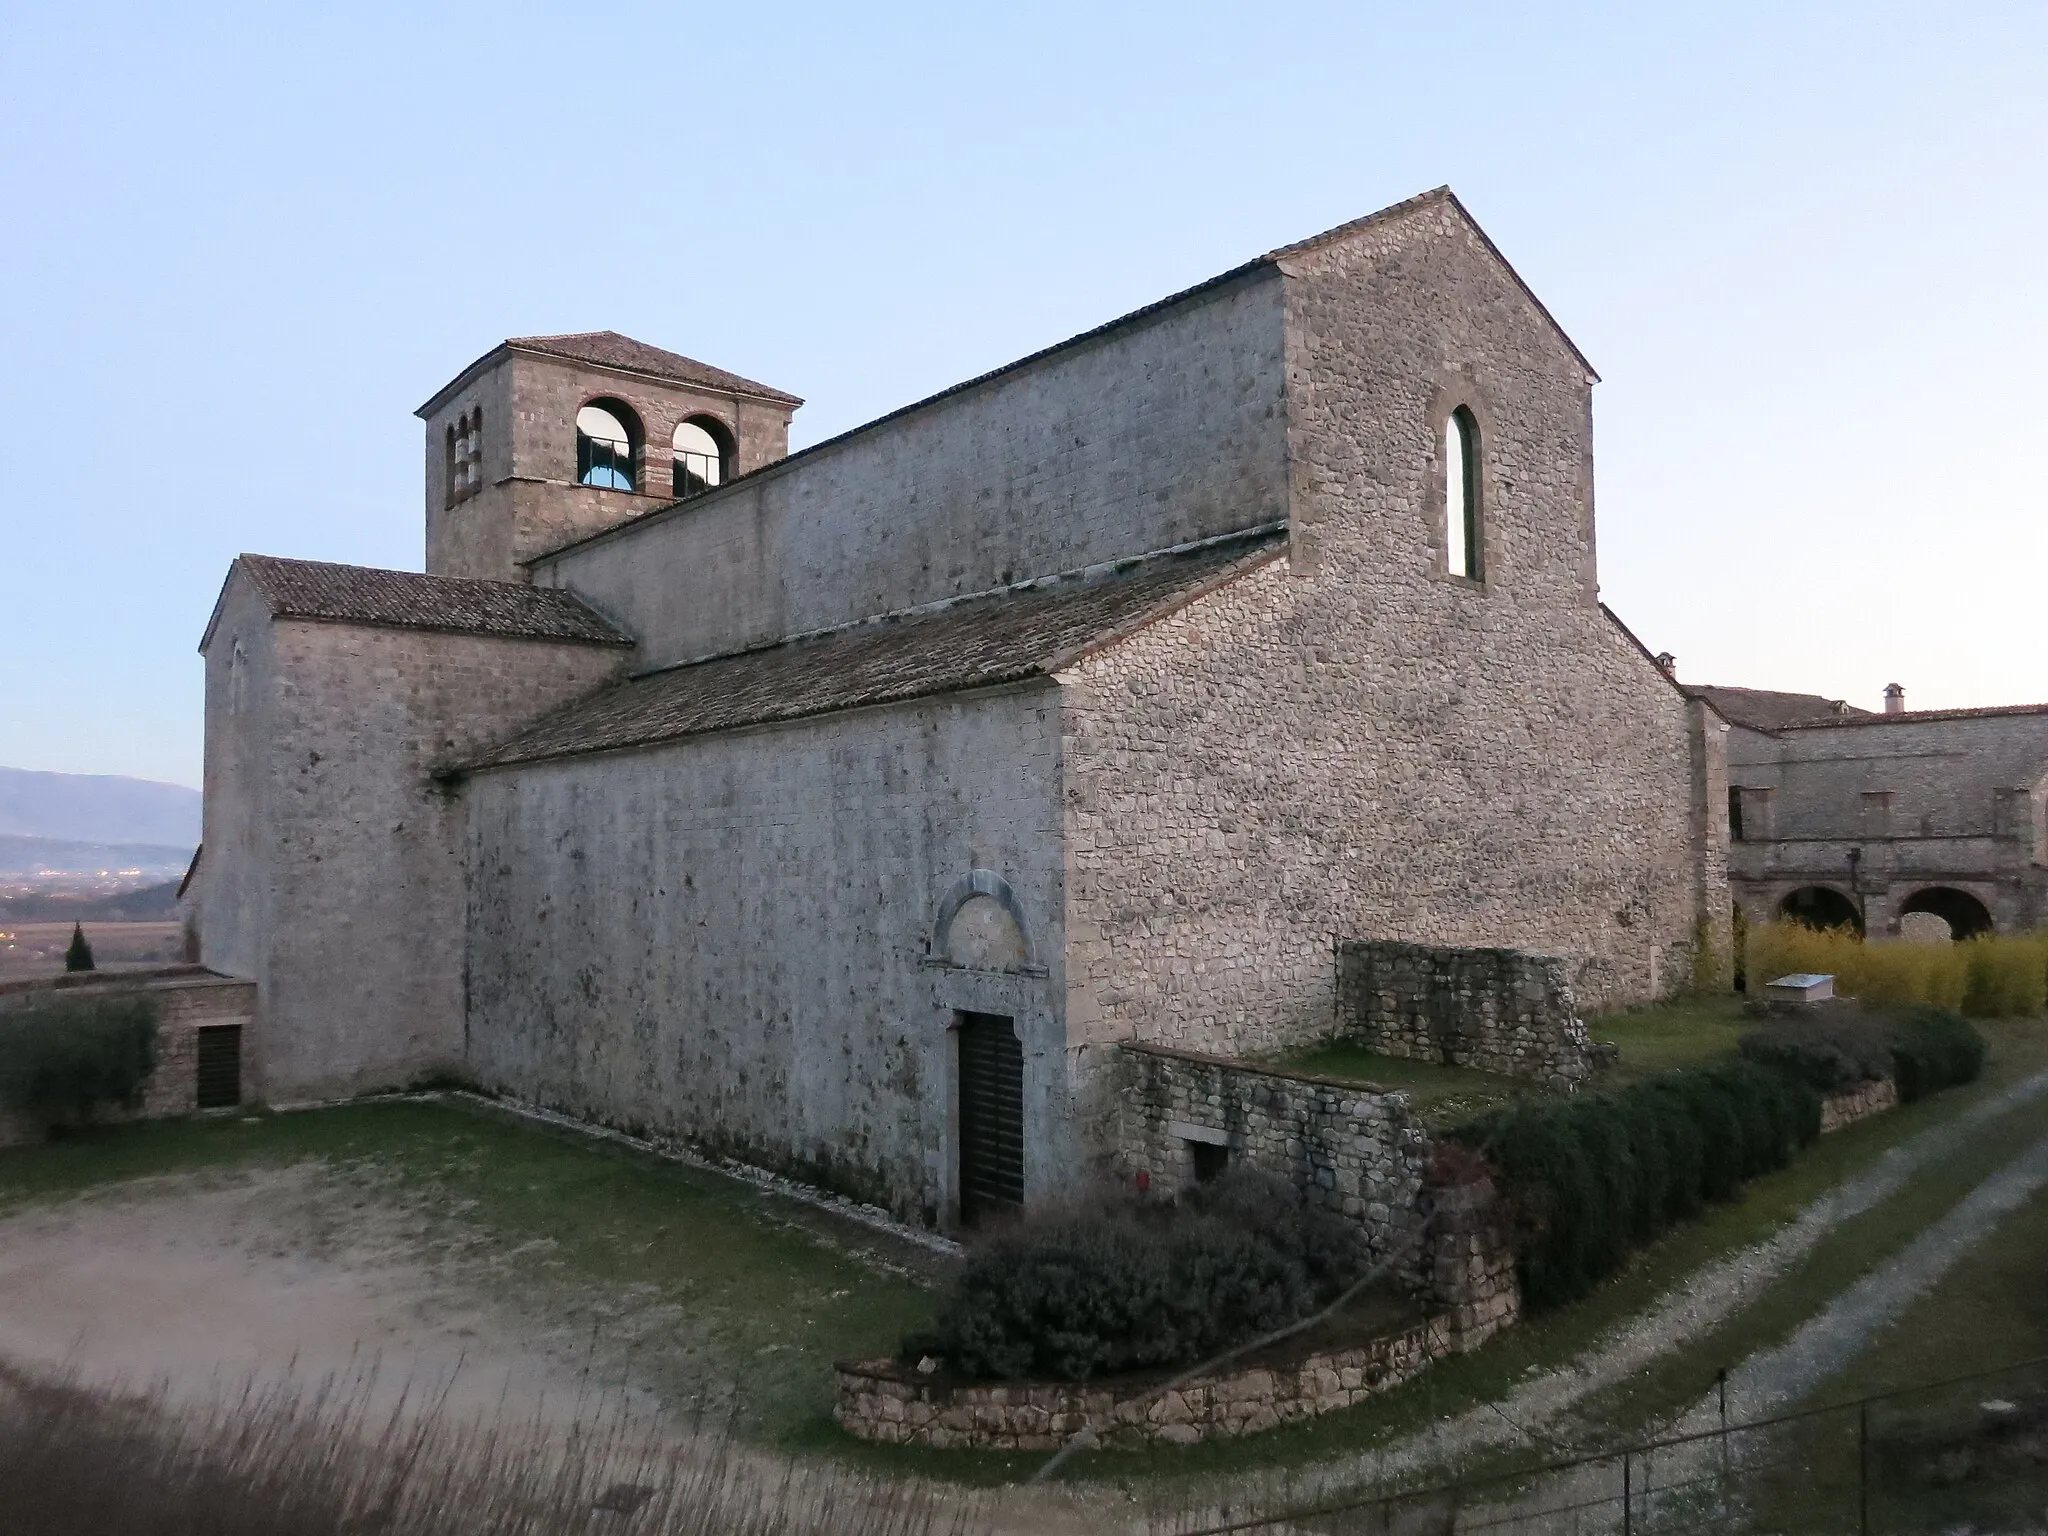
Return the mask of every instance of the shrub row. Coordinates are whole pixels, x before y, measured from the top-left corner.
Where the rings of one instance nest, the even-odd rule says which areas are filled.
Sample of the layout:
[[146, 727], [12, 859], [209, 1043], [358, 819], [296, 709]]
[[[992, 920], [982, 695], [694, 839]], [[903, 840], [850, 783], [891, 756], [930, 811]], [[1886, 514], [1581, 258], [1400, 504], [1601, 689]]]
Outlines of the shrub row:
[[1745, 1059], [1787, 1073], [1824, 1095], [1884, 1076], [1896, 1079], [1902, 1099], [1909, 1102], [1942, 1088], [1974, 1080], [1982, 1070], [1985, 1042], [1968, 1021], [1946, 1010], [1921, 1006], [1896, 1015], [1845, 1007], [1825, 1009], [1813, 1018], [1793, 1018], [1750, 1032], [1738, 1044]]
[[1522, 1298], [1531, 1307], [1553, 1306], [1576, 1298], [1620, 1265], [1628, 1250], [1712, 1201], [1728, 1199], [1750, 1178], [1779, 1167], [1819, 1133], [1820, 1095], [1794, 1076], [1745, 1061], [1670, 1073], [1611, 1093], [1582, 1094], [1563, 1100], [1528, 1099], [1451, 1131], [1453, 1137], [1481, 1151], [1491, 1163], [1517, 1223]]
[[1957, 943], [1882, 942], [1869, 945], [1851, 929], [1814, 930], [1792, 922], [1774, 922], [1747, 930], [1745, 972], [1752, 989], [1782, 974], [1816, 972], [1835, 975], [1837, 992], [1875, 1007], [1927, 1005], [1979, 1017], [2028, 1016], [2048, 1010], [2048, 935], [1986, 935]]
[[906, 1362], [935, 1355], [956, 1375], [976, 1379], [1085, 1379], [1127, 1371], [1186, 1366], [1309, 1315], [1354, 1279], [1366, 1260], [1359, 1227], [1311, 1203], [1287, 1180], [1241, 1168], [1170, 1202], [1104, 1193], [1089, 1204], [1030, 1219], [971, 1254], [930, 1331], [906, 1339], [901, 1352]]
[[106, 1107], [134, 1107], [157, 1060], [157, 1002], [144, 994], [109, 997], [57, 997], [0, 1013], [0, 1108], [30, 1125], [46, 1129], [83, 1125]]

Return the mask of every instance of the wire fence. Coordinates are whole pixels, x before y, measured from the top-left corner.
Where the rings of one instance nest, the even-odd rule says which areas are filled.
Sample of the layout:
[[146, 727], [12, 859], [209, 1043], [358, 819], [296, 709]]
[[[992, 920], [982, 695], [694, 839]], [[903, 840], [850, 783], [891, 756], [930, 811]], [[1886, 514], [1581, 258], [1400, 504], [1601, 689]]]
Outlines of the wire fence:
[[1651, 1536], [1708, 1531], [1736, 1536], [1917, 1536], [1921, 1533], [2040, 1531], [2048, 1528], [2048, 1355], [2000, 1368], [1847, 1401], [1739, 1422], [1726, 1417], [1726, 1377], [1684, 1421], [1708, 1426], [1652, 1441], [1577, 1455], [1493, 1476], [1280, 1512], [1187, 1531], [1185, 1536], [1263, 1533], [1267, 1536], [1452, 1536], [1482, 1532], [1510, 1536]]

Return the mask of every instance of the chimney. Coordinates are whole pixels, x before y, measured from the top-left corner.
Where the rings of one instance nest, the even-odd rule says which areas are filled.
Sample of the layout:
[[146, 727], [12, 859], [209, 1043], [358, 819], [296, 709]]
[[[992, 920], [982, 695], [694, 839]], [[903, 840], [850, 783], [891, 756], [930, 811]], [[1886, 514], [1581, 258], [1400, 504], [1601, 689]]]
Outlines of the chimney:
[[1884, 713], [1891, 715], [1900, 714], [1905, 711], [1905, 691], [1902, 685], [1895, 682], [1887, 685], [1884, 691]]
[[1675, 677], [1676, 658], [1674, 654], [1668, 651], [1657, 653], [1654, 659], [1656, 665], [1669, 676]]

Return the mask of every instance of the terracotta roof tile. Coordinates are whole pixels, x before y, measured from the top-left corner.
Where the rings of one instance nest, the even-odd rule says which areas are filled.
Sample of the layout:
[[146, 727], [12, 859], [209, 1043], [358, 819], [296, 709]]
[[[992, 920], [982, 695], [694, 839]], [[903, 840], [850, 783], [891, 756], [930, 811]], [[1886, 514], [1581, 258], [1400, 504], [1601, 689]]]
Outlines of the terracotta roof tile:
[[1867, 716], [1870, 712], [1824, 696], [1712, 685], [1681, 685], [1687, 696], [1705, 700], [1714, 710], [1731, 723], [1756, 730], [1771, 731], [1802, 722], [1835, 723]]
[[802, 405], [800, 398], [711, 365], [639, 341], [614, 331], [605, 331], [511, 338], [503, 344], [508, 348], [567, 359], [785, 403], [792, 406]]
[[275, 616], [490, 635], [621, 645], [632, 641], [569, 592], [523, 585], [245, 554], [237, 560]]
[[1125, 565], [1101, 577], [1040, 584], [674, 667], [619, 683], [562, 710], [500, 747], [473, 766], [486, 767], [647, 745], [699, 734], [1010, 682], [1047, 674], [1232, 576], [1282, 547], [1283, 533], [1272, 528]]

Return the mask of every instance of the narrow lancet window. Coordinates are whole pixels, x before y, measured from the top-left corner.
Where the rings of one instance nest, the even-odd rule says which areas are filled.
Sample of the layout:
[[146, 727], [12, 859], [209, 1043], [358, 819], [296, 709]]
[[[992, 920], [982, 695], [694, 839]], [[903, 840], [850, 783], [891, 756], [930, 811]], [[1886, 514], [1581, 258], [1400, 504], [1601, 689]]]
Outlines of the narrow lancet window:
[[1479, 494], [1479, 445], [1477, 423], [1469, 409], [1461, 406], [1450, 415], [1445, 427], [1445, 499], [1446, 567], [1451, 573], [1475, 581], [1482, 579]]

